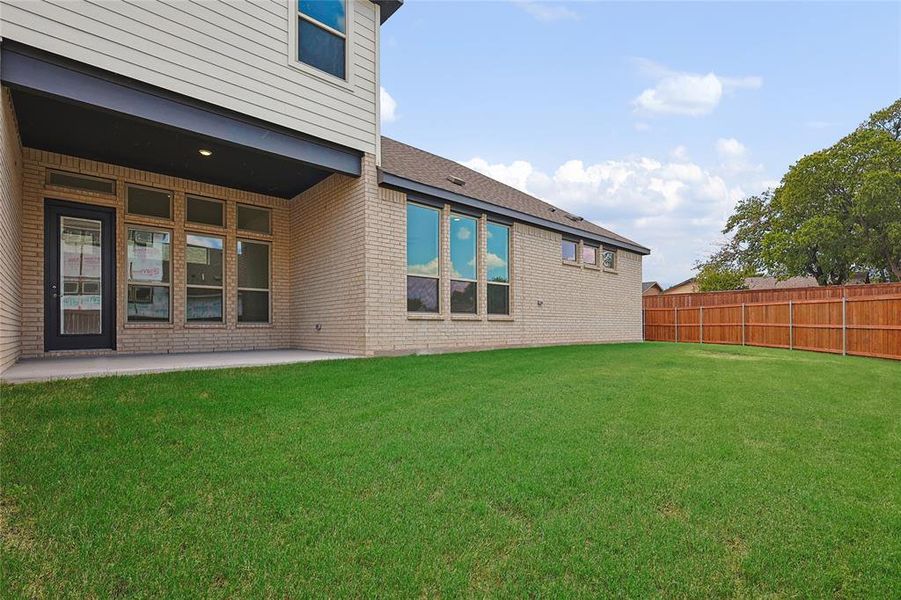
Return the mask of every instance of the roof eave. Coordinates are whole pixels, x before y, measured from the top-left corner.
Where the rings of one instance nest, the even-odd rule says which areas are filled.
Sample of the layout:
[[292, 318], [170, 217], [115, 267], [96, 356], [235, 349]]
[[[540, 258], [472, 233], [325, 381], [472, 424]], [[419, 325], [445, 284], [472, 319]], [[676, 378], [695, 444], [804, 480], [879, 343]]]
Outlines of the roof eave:
[[454, 203], [464, 206], [496, 214], [543, 228], [565, 233], [596, 242], [630, 251], [642, 255], [650, 255], [650, 249], [637, 244], [633, 244], [577, 228], [554, 222], [546, 219], [481, 200], [401, 177], [387, 172], [380, 168], [378, 172], [378, 180], [380, 185], [400, 190], [424, 195]]
[[372, 2], [380, 7], [380, 24], [384, 24], [403, 4], [403, 0], [371, 0]]

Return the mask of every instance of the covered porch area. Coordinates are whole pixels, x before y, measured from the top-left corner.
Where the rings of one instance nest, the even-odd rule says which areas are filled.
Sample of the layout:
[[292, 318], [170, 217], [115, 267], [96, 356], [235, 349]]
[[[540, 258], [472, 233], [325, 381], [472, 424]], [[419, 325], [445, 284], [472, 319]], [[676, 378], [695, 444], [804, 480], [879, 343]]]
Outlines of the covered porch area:
[[23, 359], [0, 374], [0, 381], [11, 384], [95, 377], [130, 375], [176, 371], [268, 366], [352, 358], [352, 355], [308, 350], [258, 350], [250, 351], [181, 353], [177, 354], [144, 354], [41, 358]]
[[[346, 356], [300, 350], [310, 344], [298, 338], [297, 318], [303, 273], [293, 266], [303, 237], [299, 197], [334, 175], [349, 188], [358, 184], [363, 166], [363, 154], [51, 55], [4, 41], [2, 48], [2, 241], [0, 256], [0, 380], [23, 381], [171, 370], [277, 364]], [[354, 350], [321, 342], [319, 350]]]

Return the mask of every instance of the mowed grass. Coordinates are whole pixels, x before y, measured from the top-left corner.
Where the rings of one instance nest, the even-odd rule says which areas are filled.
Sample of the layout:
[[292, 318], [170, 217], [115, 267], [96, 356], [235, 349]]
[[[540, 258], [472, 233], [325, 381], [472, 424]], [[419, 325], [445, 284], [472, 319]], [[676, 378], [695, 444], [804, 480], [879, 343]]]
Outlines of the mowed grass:
[[901, 364], [881, 360], [751, 348], [650, 344], [565, 347], [333, 362], [279, 367], [98, 379], [2, 388], [2, 582], [1, 597], [59, 597], [534, 596], [653, 596], [898, 597], [901, 580]]

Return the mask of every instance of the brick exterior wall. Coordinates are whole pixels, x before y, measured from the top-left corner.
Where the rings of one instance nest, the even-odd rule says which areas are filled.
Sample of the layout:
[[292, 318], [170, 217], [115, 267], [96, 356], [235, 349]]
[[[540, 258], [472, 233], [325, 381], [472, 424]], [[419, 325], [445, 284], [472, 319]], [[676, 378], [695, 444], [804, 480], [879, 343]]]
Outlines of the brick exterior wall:
[[[126, 354], [251, 349], [300, 348], [370, 355], [514, 346], [641, 340], [641, 255], [619, 250], [616, 272], [561, 262], [560, 234], [520, 223], [511, 225], [511, 315], [487, 317], [486, 266], [479, 263], [478, 315], [449, 314], [449, 205], [442, 210], [441, 313], [427, 316], [406, 313], [406, 194], [378, 186], [374, 156], [365, 155], [361, 178], [333, 175], [291, 201], [25, 148], [23, 152], [24, 202], [21, 221], [4, 220], [2, 225], [21, 222], [22, 253], [21, 294], [22, 315], [21, 346], [23, 357], [43, 356], [43, 206], [46, 198], [117, 207], [117, 349]], [[163, 324], [126, 323], [126, 229], [128, 224], [152, 226], [172, 231], [172, 323]], [[225, 284], [225, 324], [185, 324], [185, 231], [223, 235], [226, 247]], [[238, 324], [236, 311], [237, 273], [236, 240], [240, 238], [271, 240], [272, 324], [260, 325]], [[174, 192], [174, 213], [172, 221], [125, 215], [126, 183], [156, 187]], [[47, 168], [116, 179], [118, 191], [114, 197], [46, 185]], [[225, 229], [184, 224], [185, 198], [189, 193], [226, 201]], [[273, 236], [239, 235], [236, 229], [236, 204], [240, 202], [272, 208]], [[487, 217], [479, 221], [480, 257], [485, 254]]]
[[[386, 354], [419, 351], [558, 344], [641, 341], [641, 255], [619, 249], [616, 272], [579, 264], [564, 264], [561, 258], [561, 234], [516, 222], [511, 229], [510, 269], [511, 281], [511, 313], [509, 317], [487, 316], [486, 266], [479, 264], [479, 315], [451, 315], [448, 304], [450, 276], [448, 206], [442, 211], [441, 246], [441, 307], [439, 315], [408, 314], [406, 310], [406, 251], [405, 244], [406, 194], [382, 188], [376, 201], [371, 202], [367, 212], [366, 287], [366, 354]], [[487, 219], [481, 218], [479, 230], [480, 257], [485, 253]]]
[[0, 284], [0, 374], [19, 358], [21, 348], [22, 302], [21, 294], [22, 202], [22, 150], [15, 116], [9, 91], [5, 86], [0, 93], [1, 108], [0, 113], [0, 217]]
[[[153, 353], [288, 348], [292, 347], [291, 289], [289, 277], [291, 259], [290, 202], [282, 199], [32, 149], [24, 148], [24, 209], [21, 223], [23, 252], [21, 289], [23, 310], [22, 353], [24, 357], [44, 356], [44, 201], [48, 198], [116, 208], [117, 302], [117, 350], [122, 353]], [[143, 225], [171, 231], [171, 323], [126, 323], [126, 238], [128, 225]], [[185, 232], [222, 236], [225, 241], [225, 323], [185, 323]], [[236, 243], [238, 239], [271, 241], [271, 324], [238, 324], [237, 319], [237, 266]], [[173, 192], [173, 220], [158, 219], [125, 214], [126, 183], [148, 186]], [[114, 179], [117, 184], [115, 197], [45, 184], [47, 168]], [[221, 200], [226, 202], [226, 228], [185, 224], [185, 199], [188, 194]], [[236, 206], [238, 202], [271, 208], [272, 236], [238, 232], [236, 226]], [[63, 351], [61, 355], [99, 353]], [[4, 226], [9, 222], [4, 215]]]
[[293, 318], [296, 327], [294, 342], [299, 348], [360, 354], [365, 354], [365, 290], [367, 280], [364, 239], [367, 232], [365, 216], [367, 206], [377, 195], [375, 160], [371, 154], [363, 158], [362, 176], [358, 178], [335, 174], [294, 198], [291, 209], [292, 249], [291, 278], [295, 300]]

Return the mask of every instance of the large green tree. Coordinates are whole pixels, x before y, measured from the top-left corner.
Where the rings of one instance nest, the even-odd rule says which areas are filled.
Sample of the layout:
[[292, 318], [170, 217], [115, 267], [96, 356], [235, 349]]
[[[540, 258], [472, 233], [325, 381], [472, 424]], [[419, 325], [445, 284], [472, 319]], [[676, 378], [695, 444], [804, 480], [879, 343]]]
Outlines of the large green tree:
[[867, 122], [832, 146], [804, 157], [791, 167], [774, 191], [750, 197], [738, 203], [723, 232], [732, 237], [713, 256], [697, 265], [700, 272], [737, 274], [762, 271], [783, 278], [808, 275], [816, 278], [821, 285], [846, 283], [853, 274], [863, 272], [872, 280], [901, 280], [901, 99], [890, 106], [873, 114]]

